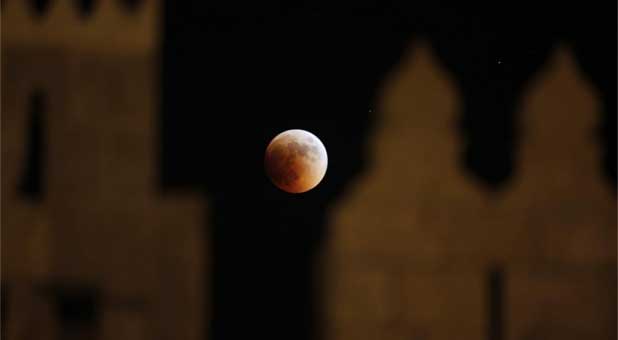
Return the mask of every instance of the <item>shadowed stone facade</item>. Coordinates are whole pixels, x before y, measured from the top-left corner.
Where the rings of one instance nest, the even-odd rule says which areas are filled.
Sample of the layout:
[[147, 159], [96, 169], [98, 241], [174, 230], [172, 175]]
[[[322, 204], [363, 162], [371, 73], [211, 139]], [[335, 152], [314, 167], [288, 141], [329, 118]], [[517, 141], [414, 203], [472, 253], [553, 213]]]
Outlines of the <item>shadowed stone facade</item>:
[[453, 339], [480, 339], [488, 337], [491, 297], [487, 294], [490, 274], [497, 266], [502, 272], [502, 306], [506, 339], [615, 339], [616, 197], [602, 176], [600, 142], [594, 139], [600, 116], [597, 98], [587, 81], [579, 72], [568, 47], [558, 45], [549, 61], [533, 81], [522, 104], [522, 138], [514, 181], [500, 192], [485, 191], [481, 185], [466, 175], [457, 161], [461, 143], [455, 124], [460, 104], [457, 89], [434, 56], [430, 44], [414, 40], [408, 54], [384, 84], [379, 120], [370, 150], [371, 166], [333, 211], [332, 237], [327, 251], [326, 314], [328, 339]]
[[[90, 16], [82, 16], [73, 1], [52, 1], [49, 8], [37, 16], [26, 1], [8, 1], [3, 8], [2, 69], [2, 278], [7, 300], [6, 323], [2, 325], [7, 339], [202, 339], [204, 330], [205, 262], [204, 242], [205, 202], [199, 195], [191, 193], [161, 193], [158, 175], [159, 35], [159, 1], [141, 1], [134, 11], [123, 7], [119, 1], [97, 1]], [[39, 156], [43, 165], [37, 173], [41, 178], [35, 199], [19, 189], [31, 153], [29, 139], [32, 104], [38, 95], [43, 149]]]

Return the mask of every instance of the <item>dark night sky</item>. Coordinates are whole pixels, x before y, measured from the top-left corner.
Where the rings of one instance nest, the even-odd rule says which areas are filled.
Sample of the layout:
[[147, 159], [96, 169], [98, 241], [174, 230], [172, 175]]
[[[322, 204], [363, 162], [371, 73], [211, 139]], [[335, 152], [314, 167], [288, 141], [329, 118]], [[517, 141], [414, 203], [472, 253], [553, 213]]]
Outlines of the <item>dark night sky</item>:
[[[250, 136], [242, 132], [244, 127], [252, 134], [248, 141], [259, 141], [242, 146], [261, 148], [268, 138], [283, 128], [302, 125], [315, 128], [322, 135], [330, 135], [324, 129], [338, 130], [332, 135], [349, 134], [348, 139], [362, 139], [373, 118], [367, 114], [380, 79], [398, 62], [404, 48], [416, 37], [429, 39], [443, 62], [454, 75], [466, 100], [461, 127], [470, 148], [464, 160], [473, 174], [498, 187], [513, 175], [512, 159], [517, 147], [517, 103], [526, 84], [547, 59], [552, 48], [557, 42], [566, 42], [575, 49], [580, 66], [605, 97], [606, 121], [601, 135], [608, 149], [607, 175], [615, 179], [615, 139], [615, 82], [616, 60], [614, 16], [612, 5], [566, 7], [530, 2], [495, 3], [491, 6], [440, 2], [339, 2], [337, 6], [329, 3], [227, 2], [195, 2], [167, 3], [164, 38], [164, 138], [163, 179], [166, 186], [193, 185], [207, 181], [203, 173], [213, 170], [210, 157], [194, 157], [196, 146], [203, 149], [209, 138], [219, 141], [218, 132], [226, 135], [235, 130], [237, 137], [224, 145], [242, 145], [240, 138]], [[222, 150], [222, 158], [230, 154], [226, 148], [212, 148]]]
[[[596, 136], [603, 151], [602, 162], [607, 185], [616, 188], [616, 130], [617, 104], [616, 1], [570, 2], [522, 0], [476, 4], [458, 1], [382, 1], [378, 0], [316, 1], [164, 1], [163, 15], [160, 179], [163, 190], [186, 188], [203, 190], [209, 202], [210, 219], [204, 231], [213, 265], [205, 270], [212, 283], [207, 306], [210, 310], [209, 339], [319, 339], [320, 311], [316, 273], [320, 251], [328, 235], [327, 209], [343, 195], [348, 185], [372, 163], [367, 154], [375, 124], [381, 120], [374, 107], [384, 77], [396, 66], [414, 39], [428, 40], [440, 62], [452, 76], [463, 100], [458, 128], [464, 148], [459, 162], [468, 174], [486, 185], [486, 190], [499, 191], [518, 174], [517, 153], [520, 140], [520, 101], [532, 78], [546, 64], [556, 44], [567, 44], [574, 52], [579, 68], [601, 97], [601, 123]], [[328, 149], [329, 167], [324, 181], [315, 189], [301, 195], [290, 195], [275, 188], [263, 173], [263, 156], [266, 145], [277, 133], [292, 128], [302, 128], [318, 135]], [[35, 199], [42, 199], [44, 137], [44, 94], [36, 93], [32, 101], [28, 156], [20, 191]], [[496, 340], [503, 331], [499, 311], [488, 327]], [[92, 13], [96, 0], [75, 1], [84, 17]], [[51, 1], [32, 0], [33, 11], [42, 16]], [[129, 8], [137, 8], [140, 0], [123, 0]], [[499, 298], [492, 300], [492, 311], [501, 309]], [[500, 275], [496, 274], [491, 285], [502, 286]]]
[[[605, 150], [605, 167], [609, 185], [615, 186], [616, 174], [616, 4], [611, 2], [541, 5], [533, 1], [517, 1], [479, 5], [458, 2], [358, 1], [328, 2], [246, 2], [167, 1], [165, 7], [163, 53], [163, 131], [162, 180], [164, 188], [199, 187], [207, 193], [214, 209], [214, 230], [209, 230], [214, 260], [212, 336], [216, 339], [252, 338], [289, 339], [310, 339], [316, 334], [317, 304], [312, 281], [316, 255], [326, 236], [325, 208], [340, 196], [346, 185], [366, 166], [365, 152], [372, 126], [379, 118], [370, 113], [381, 79], [393, 68], [412, 39], [419, 37], [429, 40], [444, 65], [452, 72], [463, 98], [460, 130], [466, 147], [461, 163], [471, 175], [482, 179], [491, 190], [498, 190], [515, 175], [518, 138], [518, 102], [532, 76], [546, 61], [554, 45], [564, 41], [574, 48], [579, 65], [603, 97], [603, 122], [598, 135]], [[262, 159], [265, 146], [274, 135], [289, 128], [302, 128], [319, 135], [329, 151], [329, 174], [318, 188], [299, 197], [277, 191], [264, 176]]]

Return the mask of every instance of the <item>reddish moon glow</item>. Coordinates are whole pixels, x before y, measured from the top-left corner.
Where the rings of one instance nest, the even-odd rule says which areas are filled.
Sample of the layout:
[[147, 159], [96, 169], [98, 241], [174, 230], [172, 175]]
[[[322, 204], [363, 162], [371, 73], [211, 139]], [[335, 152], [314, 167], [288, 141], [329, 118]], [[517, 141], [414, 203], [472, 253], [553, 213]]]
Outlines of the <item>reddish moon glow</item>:
[[283, 131], [271, 141], [266, 150], [265, 157], [265, 169], [268, 176], [273, 183], [280, 189], [290, 193], [302, 193], [310, 190], [319, 184], [326, 172], [328, 161], [327, 153], [325, 148], [321, 141], [314, 135], [306, 131], [298, 129]]

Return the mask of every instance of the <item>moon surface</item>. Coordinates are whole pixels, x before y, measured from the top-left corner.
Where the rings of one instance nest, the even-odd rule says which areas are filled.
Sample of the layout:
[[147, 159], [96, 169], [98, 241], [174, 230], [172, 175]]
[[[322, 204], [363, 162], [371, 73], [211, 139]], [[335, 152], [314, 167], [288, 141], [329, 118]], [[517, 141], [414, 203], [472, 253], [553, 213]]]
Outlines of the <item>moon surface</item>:
[[265, 169], [266, 173], [272, 182], [280, 189], [289, 193], [302, 193], [311, 190], [321, 182], [327, 170], [328, 160], [326, 149], [318, 137], [307, 131], [298, 129], [293, 129], [282, 132], [273, 139], [268, 146], [265, 153]]

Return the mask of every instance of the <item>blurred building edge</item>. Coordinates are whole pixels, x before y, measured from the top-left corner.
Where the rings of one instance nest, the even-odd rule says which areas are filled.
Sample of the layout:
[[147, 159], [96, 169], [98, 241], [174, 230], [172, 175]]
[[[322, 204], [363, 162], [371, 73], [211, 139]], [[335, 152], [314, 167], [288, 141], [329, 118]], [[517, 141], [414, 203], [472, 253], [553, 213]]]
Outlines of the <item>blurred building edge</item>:
[[[122, 1], [96, 1], [87, 17], [80, 12], [77, 1], [55, 0], [38, 15], [29, 1], [4, 1], [2, 17], [2, 277], [6, 310], [2, 327], [5, 339], [202, 339], [204, 331], [204, 245], [205, 201], [194, 193], [173, 193], [163, 196], [158, 188], [158, 121], [160, 1], [143, 0], [133, 10], [123, 7]], [[37, 171], [26, 171], [37, 157]], [[21, 188], [24, 182], [30, 183], [28, 191]], [[24, 178], [38, 175], [38, 181]]]
[[514, 183], [498, 193], [488, 191], [465, 174], [458, 162], [462, 144], [455, 123], [459, 113], [457, 89], [427, 44], [419, 40], [384, 84], [379, 114], [380, 119], [370, 151], [374, 164], [340, 203], [333, 215], [331, 236], [324, 258], [327, 267], [325, 284], [326, 340], [427, 339], [562, 339], [616, 339], [616, 197], [601, 175], [601, 146], [593, 136], [600, 117], [597, 96], [578, 69], [569, 48], [559, 45], [527, 91], [521, 106], [522, 137]]
[[[3, 24], [2, 41], [3, 47], [13, 46], [76, 50], [116, 55], [139, 54], [158, 52], [160, 41], [160, 18], [161, 0], [141, 0], [136, 8], [131, 10], [122, 4], [124, 0], [106, 0], [94, 1], [93, 7], [87, 15], [81, 12], [78, 5], [80, 1], [63, 0], [31, 1], [15, 1], [7, 0], [3, 5]], [[47, 5], [37, 12], [35, 3], [46, 3]]]

